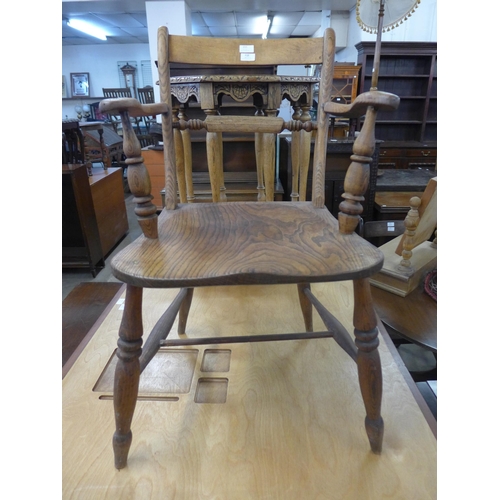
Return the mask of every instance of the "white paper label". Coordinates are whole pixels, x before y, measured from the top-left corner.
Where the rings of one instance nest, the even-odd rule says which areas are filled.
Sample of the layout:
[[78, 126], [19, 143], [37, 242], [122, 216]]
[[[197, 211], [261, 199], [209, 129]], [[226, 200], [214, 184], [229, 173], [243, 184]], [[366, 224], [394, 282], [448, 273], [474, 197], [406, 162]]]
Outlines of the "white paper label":
[[254, 45], [240, 45], [239, 47], [240, 53], [253, 53], [254, 51]]
[[241, 53], [240, 56], [240, 60], [243, 61], [255, 61], [255, 53]]

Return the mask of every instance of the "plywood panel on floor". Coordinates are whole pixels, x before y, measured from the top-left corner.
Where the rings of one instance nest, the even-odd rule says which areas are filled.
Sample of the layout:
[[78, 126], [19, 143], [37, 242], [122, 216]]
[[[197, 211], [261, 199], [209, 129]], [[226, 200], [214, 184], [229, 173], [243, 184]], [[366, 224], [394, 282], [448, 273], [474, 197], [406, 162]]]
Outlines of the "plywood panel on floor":
[[[132, 425], [133, 437], [128, 466], [120, 472], [114, 469], [111, 441], [114, 425], [112, 402], [106, 387], [93, 390], [113, 356], [122, 312], [117, 303], [63, 381], [63, 499], [273, 499], [354, 499], [434, 499], [436, 495], [436, 440], [383, 339], [380, 348], [384, 377], [384, 396], [382, 410], [386, 428], [383, 453], [379, 457], [371, 453], [364, 428], [364, 410], [359, 389], [355, 364], [331, 339], [270, 342], [255, 344], [223, 344], [179, 349], [196, 351], [191, 383], [181, 391], [165, 394], [155, 384], [143, 386]], [[187, 331], [188, 336], [238, 335], [303, 331], [303, 325], [295, 286], [220, 287], [195, 290]], [[312, 285], [313, 292], [349, 327], [352, 316], [352, 289], [349, 283]], [[146, 335], [177, 291], [146, 290], [144, 314]], [[315, 315], [315, 330], [325, 329]]]

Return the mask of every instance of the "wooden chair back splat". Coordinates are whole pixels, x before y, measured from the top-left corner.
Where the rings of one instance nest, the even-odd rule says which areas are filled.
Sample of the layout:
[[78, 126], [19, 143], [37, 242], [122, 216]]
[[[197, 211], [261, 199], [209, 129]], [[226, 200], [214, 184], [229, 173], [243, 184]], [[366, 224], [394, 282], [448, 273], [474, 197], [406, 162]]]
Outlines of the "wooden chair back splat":
[[[266, 85], [262, 97], [266, 101], [265, 112], [258, 109], [256, 114], [264, 115], [270, 119], [277, 115], [282, 96], [280, 90], [280, 77], [271, 75], [251, 74], [252, 68], [260, 69], [267, 66], [274, 67], [281, 65], [315, 65], [332, 60], [323, 54], [323, 38], [312, 38], [298, 41], [294, 39], [276, 39], [270, 40], [248, 39], [224, 39], [193, 37], [169, 35], [167, 44], [163, 42], [159, 45], [165, 47], [165, 52], [158, 56], [163, 57], [164, 67], [172, 63], [197, 67], [209, 65], [219, 67], [221, 72], [232, 76], [211, 75], [201, 77], [200, 90], [200, 104], [208, 118], [220, 119], [214, 101], [215, 89], [225, 84], [229, 89], [240, 84], [246, 92], [247, 86], [253, 86], [254, 98], [261, 96], [260, 92], [254, 90], [259, 86]], [[232, 132], [245, 133], [255, 131], [255, 126], [248, 123], [248, 116], [243, 117], [233, 117], [234, 123], [221, 123], [217, 129], [207, 131], [207, 152], [213, 199], [226, 201], [224, 180], [222, 173], [222, 132]], [[255, 135], [255, 149], [259, 196], [259, 200], [271, 201], [274, 197], [274, 185], [275, 131], [259, 130]], [[311, 137], [310, 130], [299, 133], [302, 128], [293, 128], [294, 142], [300, 143], [301, 159], [297, 158], [294, 164], [301, 162], [303, 170], [308, 168]], [[186, 183], [190, 183], [191, 167], [188, 160], [182, 162], [182, 148], [186, 149], [185, 141], [189, 142], [187, 133], [179, 135], [175, 143], [178, 176], [186, 177]], [[163, 81], [160, 74], [161, 100], [168, 103], [170, 99], [170, 82]], [[310, 121], [310, 116], [305, 105], [300, 122]], [[181, 190], [181, 202], [192, 197]], [[199, 124], [191, 123], [186, 127], [198, 129]], [[242, 72], [239, 76], [233, 75], [235, 68]], [[167, 35], [161, 34], [164, 40]]]
[[[366, 187], [378, 106], [393, 106], [390, 95], [363, 94], [346, 108], [329, 108], [332, 89], [335, 43], [333, 29], [327, 28], [322, 39], [242, 40], [171, 36], [165, 26], [158, 29], [158, 63], [161, 103], [145, 105], [134, 99], [110, 99], [102, 101], [99, 108], [103, 112], [121, 116], [124, 132], [124, 152], [127, 157], [129, 186], [137, 204], [136, 212], [144, 234], [116, 255], [111, 264], [114, 276], [127, 284], [125, 307], [119, 333], [114, 397], [116, 430], [113, 440], [116, 468], [126, 467], [131, 440], [131, 423], [138, 392], [139, 375], [164, 343], [177, 317], [179, 338], [176, 344], [192, 345], [197, 339], [189, 338], [188, 316], [194, 288], [201, 286], [238, 285], [296, 284], [306, 332], [281, 335], [280, 340], [331, 337], [357, 365], [361, 394], [366, 410], [365, 426], [371, 449], [375, 453], [382, 452], [383, 422], [381, 415], [382, 379], [378, 350], [377, 323], [371, 298], [369, 278], [383, 267], [383, 255], [379, 250], [354, 232], [353, 218], [359, 219], [359, 202]], [[212, 203], [178, 203], [177, 192], [186, 180], [178, 156], [190, 141], [176, 141], [177, 132], [192, 129], [205, 130], [214, 158], [220, 153], [220, 132], [255, 131], [265, 143], [268, 136], [284, 129], [310, 132], [314, 127], [316, 131], [313, 161], [313, 192], [311, 201], [289, 201], [225, 202], [215, 195]], [[294, 120], [287, 122], [277, 116], [249, 116], [236, 118], [209, 113], [205, 120], [185, 120], [174, 114], [172, 106], [170, 63], [237, 65], [320, 64], [321, 70], [317, 122]], [[368, 113], [360, 138], [355, 142], [351, 166], [346, 177], [344, 220], [339, 223], [324, 205], [324, 185], [329, 113], [336, 115]], [[165, 206], [158, 217], [152, 203], [149, 176], [142, 162], [140, 145], [130, 121], [131, 117], [154, 116], [161, 114], [165, 165]], [[354, 284], [354, 341], [346, 328], [315, 298], [311, 283], [352, 280]], [[143, 288], [181, 288], [180, 292], [150, 333], [141, 354], [143, 328], [141, 314]], [[317, 311], [325, 326], [324, 332], [313, 331], [313, 307]], [[250, 335], [236, 340], [242, 343], [278, 339]], [[223, 338], [200, 339], [200, 343], [225, 343]], [[252, 46], [252, 55], [242, 57], [241, 46]], [[214, 176], [223, 175], [221, 170], [213, 172]]]

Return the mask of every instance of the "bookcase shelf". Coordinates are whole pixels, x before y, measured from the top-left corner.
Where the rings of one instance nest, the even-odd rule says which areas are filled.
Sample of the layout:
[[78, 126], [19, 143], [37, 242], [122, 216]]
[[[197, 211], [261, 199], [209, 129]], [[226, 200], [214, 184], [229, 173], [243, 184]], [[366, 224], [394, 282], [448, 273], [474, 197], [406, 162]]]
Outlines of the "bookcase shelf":
[[[382, 42], [378, 86], [379, 90], [393, 93], [399, 96], [401, 100], [398, 110], [394, 112], [380, 112], [377, 117], [376, 138], [385, 141], [415, 141], [423, 143], [437, 140], [437, 44], [432, 42]], [[360, 92], [368, 91], [371, 85], [375, 46], [375, 42], [361, 42], [356, 45], [358, 52], [358, 63], [361, 67], [360, 84]]]

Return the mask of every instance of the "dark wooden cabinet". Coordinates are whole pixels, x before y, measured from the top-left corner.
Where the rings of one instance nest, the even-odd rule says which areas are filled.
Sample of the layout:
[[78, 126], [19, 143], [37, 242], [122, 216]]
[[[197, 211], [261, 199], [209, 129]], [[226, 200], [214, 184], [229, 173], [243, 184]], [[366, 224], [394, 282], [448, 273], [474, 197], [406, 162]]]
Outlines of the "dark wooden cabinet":
[[94, 169], [94, 174], [90, 178], [87, 172], [88, 164], [62, 164], [62, 268], [88, 268], [94, 277], [105, 264], [104, 259], [116, 245], [127, 233], [129, 229], [125, 203], [121, 168], [99, 169]]
[[436, 142], [427, 142], [407, 141], [403, 142], [391, 141], [385, 141], [380, 145], [379, 163], [378, 165], [379, 169], [426, 169], [435, 170], [437, 165], [437, 147]]
[[109, 168], [105, 170], [101, 168], [94, 168], [93, 174], [88, 180], [91, 189], [92, 199], [97, 221], [99, 238], [104, 256], [107, 256], [110, 252], [117, 244], [128, 232], [129, 228], [126, 210], [123, 182], [122, 168]]
[[86, 164], [62, 164], [62, 268], [88, 268], [94, 277], [104, 265], [104, 257], [99, 236], [98, 226], [89, 181]]
[[[342, 195], [344, 191], [344, 181], [347, 170], [351, 162], [352, 149], [354, 141], [348, 139], [328, 142], [327, 153], [325, 171], [325, 205], [336, 218], [339, 211], [339, 204], [343, 200]], [[284, 189], [284, 200], [290, 200], [290, 195], [292, 191], [291, 137], [281, 135], [279, 141], [279, 176]], [[368, 221], [373, 219], [374, 204], [378, 169], [379, 154], [381, 142], [377, 140], [371, 168], [370, 181], [363, 205], [363, 219]], [[311, 200], [312, 170], [312, 164], [314, 149], [314, 139], [311, 146], [310, 166], [308, 176], [306, 199]]]

